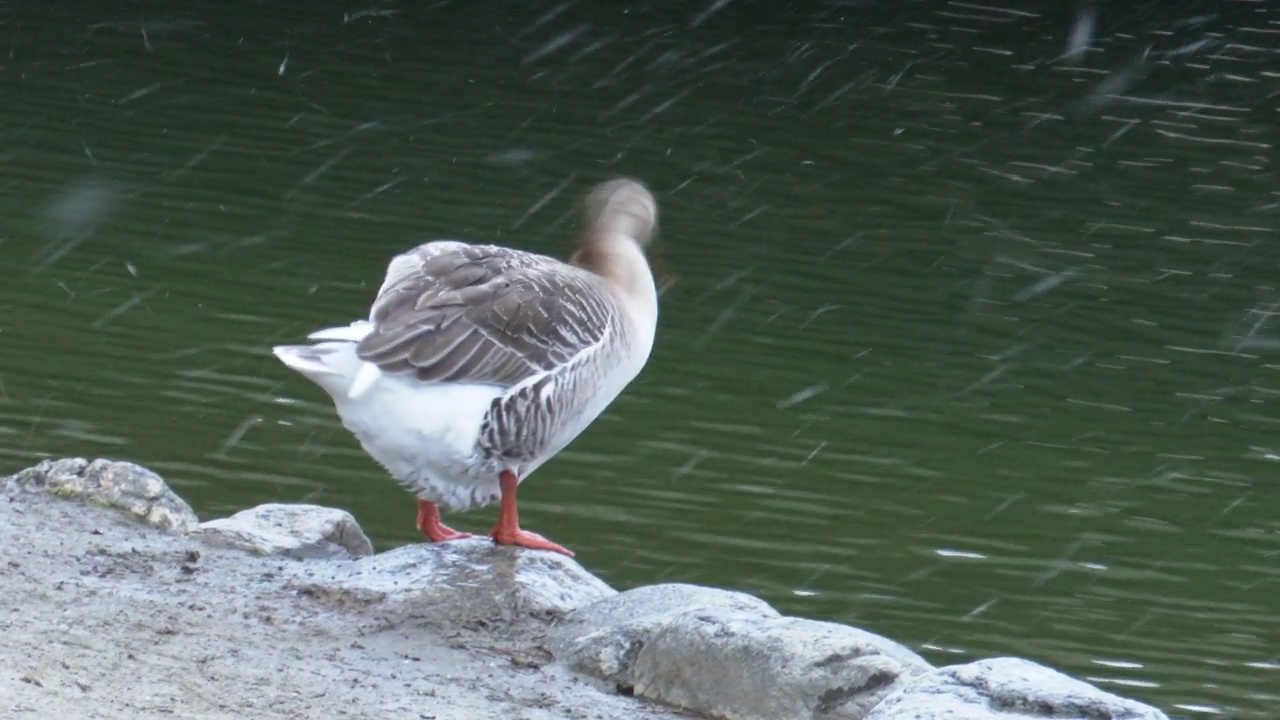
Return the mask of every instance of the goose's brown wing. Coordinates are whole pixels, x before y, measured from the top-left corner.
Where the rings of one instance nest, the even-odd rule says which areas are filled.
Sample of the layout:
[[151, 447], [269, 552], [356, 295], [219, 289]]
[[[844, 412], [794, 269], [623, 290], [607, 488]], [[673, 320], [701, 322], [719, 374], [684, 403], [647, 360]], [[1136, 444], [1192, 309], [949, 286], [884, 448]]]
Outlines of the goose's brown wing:
[[482, 383], [509, 387], [563, 365], [576, 356], [600, 344], [605, 339], [614, 305], [589, 273], [548, 257], [499, 247], [440, 241], [426, 244], [393, 260], [371, 311], [372, 332], [360, 342], [357, 352], [361, 359], [378, 365], [385, 373], [413, 372], [418, 379], [430, 382]]

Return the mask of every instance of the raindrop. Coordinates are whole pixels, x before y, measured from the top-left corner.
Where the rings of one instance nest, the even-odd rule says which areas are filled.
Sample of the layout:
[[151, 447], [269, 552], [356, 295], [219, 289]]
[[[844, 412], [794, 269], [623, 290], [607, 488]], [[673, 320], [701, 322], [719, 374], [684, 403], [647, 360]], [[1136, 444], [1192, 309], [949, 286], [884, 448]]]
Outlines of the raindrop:
[[46, 207], [42, 218], [46, 233], [50, 236], [50, 240], [37, 254], [37, 272], [57, 262], [94, 234], [118, 204], [118, 193], [114, 186], [99, 177], [87, 177], [69, 186], [56, 196]]

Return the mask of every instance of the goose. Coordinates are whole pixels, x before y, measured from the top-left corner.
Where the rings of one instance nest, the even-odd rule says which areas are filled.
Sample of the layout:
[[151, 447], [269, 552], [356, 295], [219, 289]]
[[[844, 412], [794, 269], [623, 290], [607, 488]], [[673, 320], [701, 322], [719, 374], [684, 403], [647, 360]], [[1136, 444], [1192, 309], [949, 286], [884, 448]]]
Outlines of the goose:
[[574, 555], [571, 551], [519, 525], [516, 495], [520, 483], [579, 436], [641, 372], [651, 354], [658, 317], [657, 289], [645, 252], [653, 237], [657, 220], [656, 200], [643, 184], [628, 177], [597, 184], [587, 195], [576, 250], [567, 261], [507, 247], [445, 240], [429, 241], [392, 259], [367, 319], [310, 333], [311, 344], [274, 346], [278, 359], [319, 386], [332, 398], [339, 418], [368, 454], [418, 497], [417, 527], [432, 543], [471, 537], [442, 523], [440, 506], [458, 512], [500, 501], [499, 519], [489, 535], [495, 543]]

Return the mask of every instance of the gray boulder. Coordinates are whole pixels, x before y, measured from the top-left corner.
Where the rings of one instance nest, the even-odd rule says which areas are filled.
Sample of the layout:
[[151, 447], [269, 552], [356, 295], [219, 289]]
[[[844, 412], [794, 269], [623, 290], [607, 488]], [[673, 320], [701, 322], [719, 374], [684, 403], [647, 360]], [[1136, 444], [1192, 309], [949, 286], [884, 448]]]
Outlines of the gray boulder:
[[1169, 720], [1164, 713], [1150, 706], [1103, 691], [1096, 687], [1025, 659], [1004, 657], [981, 660], [963, 665], [947, 666], [915, 679], [881, 702], [864, 720], [1029, 720], [1049, 718], [1076, 720]]
[[298, 592], [332, 603], [349, 606], [379, 605], [382, 616], [392, 623], [410, 619], [449, 625], [495, 622], [550, 621], [617, 592], [566, 556], [496, 545], [487, 539], [474, 538], [438, 543], [409, 545], [346, 563], [316, 563], [285, 569], [293, 575], [287, 586]]
[[352, 515], [344, 510], [306, 504], [264, 504], [237, 513], [231, 517], [203, 522], [195, 531], [195, 536], [209, 545], [241, 549], [259, 555], [277, 555], [299, 559], [367, 556], [373, 554], [373, 546]]
[[42, 492], [118, 509], [149, 526], [177, 535], [189, 533], [198, 525], [198, 519], [190, 506], [173, 492], [157, 474], [134, 463], [101, 459], [90, 462], [82, 457], [54, 460], [46, 460], [33, 467], [21, 471], [0, 481], [5, 488], [33, 492]]
[[557, 659], [575, 669], [631, 690], [635, 695], [735, 720], [769, 720], [794, 717], [859, 719], [904, 682], [931, 669], [925, 661], [905, 647], [874, 634], [844, 625], [781, 616], [760, 599], [738, 593], [684, 585], [659, 585], [625, 592], [581, 609], [570, 616], [551, 635], [549, 644]]
[[641, 587], [616, 594], [575, 611], [555, 626], [547, 638], [549, 648], [559, 661], [579, 672], [627, 688], [634, 688], [636, 683], [634, 669], [637, 654], [653, 637], [671, 624], [676, 616], [689, 611], [731, 611], [777, 618], [779, 613], [761, 599], [742, 593], [684, 584], [661, 584]]

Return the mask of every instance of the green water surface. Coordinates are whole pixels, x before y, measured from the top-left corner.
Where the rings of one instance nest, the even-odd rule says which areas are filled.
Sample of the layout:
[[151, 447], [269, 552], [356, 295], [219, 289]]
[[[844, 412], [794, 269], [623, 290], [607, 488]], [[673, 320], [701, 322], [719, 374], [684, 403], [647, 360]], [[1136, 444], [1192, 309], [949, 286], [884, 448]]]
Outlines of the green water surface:
[[[1008, 653], [1031, 658], [1185, 717], [1272, 718], [1280, 698], [1280, 440], [1280, 361], [1277, 145], [1280, 140], [1280, 15], [1267, 3], [1130, 3], [1099, 8], [1089, 52], [1063, 59], [1079, 15], [1071, 3], [852, 2], [428, 3], [138, 3], [119, 6], [78, 1], [0, 3], [0, 473], [59, 456], [128, 458], [158, 470], [208, 519], [264, 502], [311, 502], [349, 508], [381, 549], [416, 541], [413, 499], [361, 452], [320, 390], [276, 362], [269, 347], [364, 315], [390, 256], [427, 238], [458, 237], [565, 255], [572, 244], [578, 198], [595, 182], [624, 173], [647, 181], [661, 202], [662, 319], [648, 369], [595, 425], [521, 490], [523, 524], [576, 550], [578, 559], [618, 588], [673, 580], [759, 593], [785, 612], [855, 624], [906, 643], [940, 665]], [[457, 528], [482, 532], [497, 515], [494, 508], [447, 518]]]

